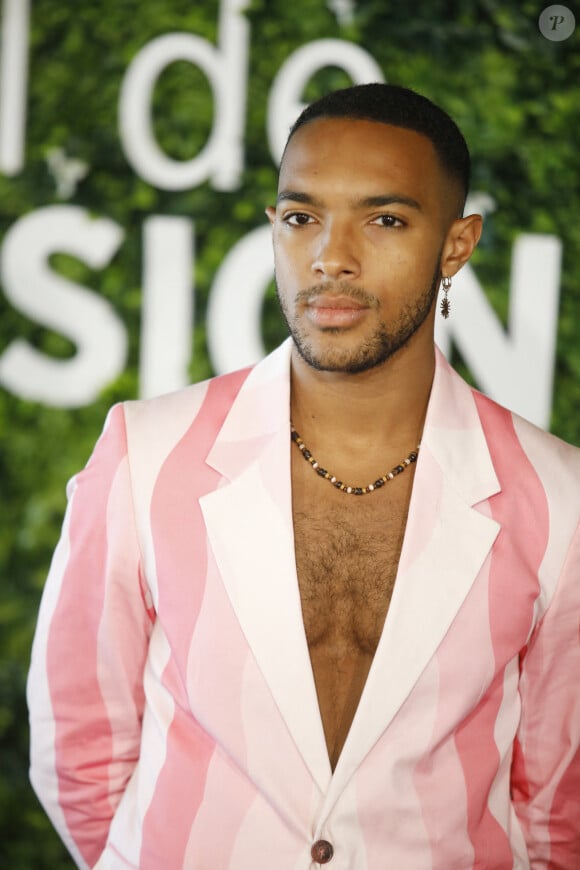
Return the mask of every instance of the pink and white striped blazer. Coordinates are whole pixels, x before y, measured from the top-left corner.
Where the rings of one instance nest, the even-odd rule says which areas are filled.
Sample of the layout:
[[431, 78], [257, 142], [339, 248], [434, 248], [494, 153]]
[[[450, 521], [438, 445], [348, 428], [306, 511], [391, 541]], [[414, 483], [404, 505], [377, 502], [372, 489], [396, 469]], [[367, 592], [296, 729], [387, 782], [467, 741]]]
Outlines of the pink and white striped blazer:
[[41, 605], [28, 687], [32, 735], [31, 782], [79, 866], [111, 870], [309, 870], [312, 844], [321, 839], [333, 844], [332, 870], [466, 870], [470, 868], [580, 868], [580, 452], [506, 411], [467, 386], [439, 355], [394, 595], [364, 693], [335, 772], [330, 769], [302, 621], [293, 546], [290, 481], [289, 396], [289, 341], [255, 367], [199, 384], [167, 397], [115, 406], [88, 465], [70, 484], [68, 511]]

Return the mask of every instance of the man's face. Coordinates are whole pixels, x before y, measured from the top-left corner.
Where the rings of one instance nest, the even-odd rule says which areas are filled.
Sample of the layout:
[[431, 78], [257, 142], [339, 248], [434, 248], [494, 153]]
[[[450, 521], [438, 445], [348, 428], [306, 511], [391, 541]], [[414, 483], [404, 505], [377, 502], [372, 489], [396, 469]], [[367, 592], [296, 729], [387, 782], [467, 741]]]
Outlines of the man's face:
[[300, 355], [315, 369], [355, 373], [378, 366], [413, 339], [432, 342], [434, 303], [440, 276], [440, 257], [448, 228], [453, 221], [457, 191], [447, 179], [429, 139], [413, 131], [370, 121], [327, 118], [313, 121], [298, 130], [288, 145], [281, 168], [277, 206], [267, 210], [273, 229], [277, 289], [281, 308]]

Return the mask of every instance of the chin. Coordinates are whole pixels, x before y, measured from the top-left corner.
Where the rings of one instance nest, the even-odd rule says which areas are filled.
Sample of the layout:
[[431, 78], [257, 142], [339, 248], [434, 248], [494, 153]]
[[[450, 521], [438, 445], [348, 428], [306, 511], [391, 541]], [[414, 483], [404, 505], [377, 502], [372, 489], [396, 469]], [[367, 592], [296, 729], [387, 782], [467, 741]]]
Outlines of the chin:
[[298, 339], [293, 336], [297, 351], [305, 362], [312, 368], [318, 371], [352, 374], [359, 374], [381, 366], [408, 343], [410, 336], [399, 336], [394, 339], [381, 333], [379, 341], [377, 335], [365, 341], [360, 342], [354, 347], [341, 347], [336, 345], [332, 347], [322, 347], [320, 342]]

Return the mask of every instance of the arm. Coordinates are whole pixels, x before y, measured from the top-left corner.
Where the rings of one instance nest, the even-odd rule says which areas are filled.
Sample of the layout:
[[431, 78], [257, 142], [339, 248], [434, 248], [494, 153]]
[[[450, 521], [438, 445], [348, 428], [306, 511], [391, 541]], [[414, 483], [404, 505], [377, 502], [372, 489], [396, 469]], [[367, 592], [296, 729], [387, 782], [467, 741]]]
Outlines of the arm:
[[520, 688], [522, 703], [521, 722], [512, 765], [512, 791], [514, 806], [524, 832], [532, 868], [554, 870], [577, 870], [580, 866], [580, 528], [577, 528], [553, 599], [536, 629], [522, 658]]
[[138, 759], [144, 700], [142, 678], [152, 620], [141, 575], [139, 551], [135, 529], [123, 409], [119, 405], [112, 410], [103, 433], [85, 469], [69, 483], [69, 502], [60, 540], [53, 559], [42, 600], [34, 642], [28, 684], [31, 736], [31, 781], [52, 822], [80, 867], [93, 866], [104, 847], [112, 818]]

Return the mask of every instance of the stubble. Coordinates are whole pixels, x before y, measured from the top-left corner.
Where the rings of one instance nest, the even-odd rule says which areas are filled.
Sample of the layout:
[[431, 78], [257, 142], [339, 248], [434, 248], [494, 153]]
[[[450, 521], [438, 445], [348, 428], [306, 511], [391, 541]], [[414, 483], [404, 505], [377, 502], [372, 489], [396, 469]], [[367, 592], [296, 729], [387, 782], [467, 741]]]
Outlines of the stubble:
[[[338, 343], [323, 350], [319, 349], [303, 327], [298, 314], [291, 315], [276, 283], [277, 298], [286, 324], [300, 355], [308, 365], [319, 371], [338, 372], [350, 374], [357, 374], [381, 365], [406, 346], [412, 337], [427, 319], [436, 298], [440, 280], [439, 258], [430, 284], [420, 296], [402, 308], [393, 322], [388, 324], [381, 319], [375, 329], [354, 348], [342, 348]], [[295, 311], [300, 311], [304, 305], [321, 293], [347, 297], [373, 310], [380, 310], [379, 300], [362, 287], [338, 281], [332, 285], [315, 285], [299, 292], [295, 300]], [[319, 330], [328, 335], [342, 333], [342, 328], [328, 327]]]

